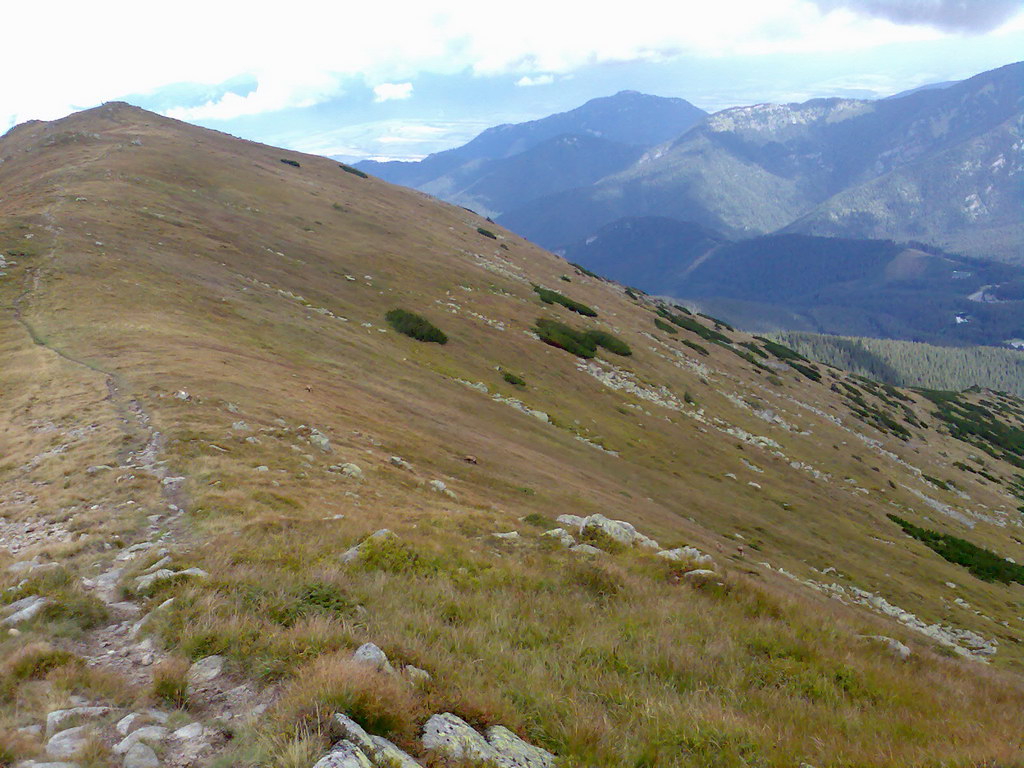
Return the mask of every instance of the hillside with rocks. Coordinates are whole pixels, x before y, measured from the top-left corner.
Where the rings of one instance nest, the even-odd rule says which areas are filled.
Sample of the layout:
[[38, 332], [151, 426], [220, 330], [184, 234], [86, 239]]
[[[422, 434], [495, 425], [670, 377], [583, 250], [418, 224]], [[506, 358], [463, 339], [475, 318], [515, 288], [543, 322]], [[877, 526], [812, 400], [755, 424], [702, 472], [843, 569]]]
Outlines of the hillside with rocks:
[[907, 390], [853, 376], [577, 267], [477, 215], [330, 160], [255, 144], [113, 103], [56, 121], [23, 123], [0, 143], [0, 765], [146, 768], [273, 765], [291, 768], [667, 766], [1012, 765], [1024, 760], [1024, 529], [1024, 401], [998, 392]]

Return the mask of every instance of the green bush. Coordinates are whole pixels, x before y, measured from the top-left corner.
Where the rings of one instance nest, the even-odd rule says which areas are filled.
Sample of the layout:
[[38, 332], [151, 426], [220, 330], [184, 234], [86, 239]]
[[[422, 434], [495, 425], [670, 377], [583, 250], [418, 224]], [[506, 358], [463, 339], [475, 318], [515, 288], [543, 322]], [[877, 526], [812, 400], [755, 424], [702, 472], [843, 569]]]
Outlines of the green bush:
[[572, 311], [585, 316], [596, 317], [597, 313], [592, 309], [586, 305], [571, 299], [558, 292], [535, 285], [534, 284], [533, 289], [539, 296], [542, 302], [549, 304], [558, 304], [563, 306]]
[[631, 348], [623, 341], [611, 334], [604, 331], [596, 330], [590, 330], [585, 334], [588, 339], [592, 340], [594, 344], [620, 356], [632, 356]]
[[502, 371], [502, 376], [505, 381], [510, 384], [517, 387], [524, 388], [526, 384], [525, 380], [519, 376], [508, 371]]
[[497, 235], [492, 232], [491, 231], [481, 227], [477, 227], [477, 232], [482, 235], [491, 239], [497, 239]]
[[690, 341], [685, 339], [680, 339], [681, 343], [690, 348], [696, 351], [700, 354], [704, 356], [708, 356], [709, 352], [706, 348], [699, 344]]
[[657, 328], [663, 331], [674, 335], [678, 333], [677, 329], [670, 324], [665, 322], [659, 318], [655, 318], [654, 321]]
[[439, 329], [424, 317], [400, 308], [396, 308], [388, 312], [385, 317], [388, 323], [397, 331], [420, 341], [446, 344], [448, 340], [446, 334]]
[[364, 179], [368, 178], [368, 174], [360, 170], [348, 165], [339, 162], [339, 167], [346, 172], [357, 176]]
[[596, 354], [596, 343], [585, 334], [557, 321], [544, 318], [538, 318], [534, 329], [542, 341], [550, 345], [564, 350], [582, 358], [593, 358]]
[[280, 162], [297, 168], [301, 167], [300, 163], [294, 160], [287, 159], [285, 158], [281, 158]]
[[975, 576], [983, 581], [1008, 583], [1013, 582], [1024, 584], [1024, 566], [1012, 563], [994, 553], [955, 536], [921, 528], [891, 513], [887, 517], [899, 525], [907, 534], [921, 541], [946, 560], [965, 567]]

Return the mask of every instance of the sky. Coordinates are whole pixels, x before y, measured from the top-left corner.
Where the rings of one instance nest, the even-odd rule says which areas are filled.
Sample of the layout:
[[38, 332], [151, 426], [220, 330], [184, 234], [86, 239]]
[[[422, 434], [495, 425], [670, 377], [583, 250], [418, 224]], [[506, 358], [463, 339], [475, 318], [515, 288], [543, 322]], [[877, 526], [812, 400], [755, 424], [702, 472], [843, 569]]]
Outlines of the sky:
[[1019, 0], [642, 0], [604, 5], [562, 0], [518, 0], [507, 5], [470, 0], [380, 0], [358, 4], [317, 0], [180, 0], [166, 4], [103, 0], [57, 0], [5, 8], [5, 28], [20, 31], [4, 39], [5, 74], [0, 94], [0, 131], [29, 119], [53, 119], [106, 101], [121, 100], [176, 118], [267, 143], [344, 158], [411, 159], [464, 143], [488, 126], [539, 118], [624, 89], [683, 98], [708, 111], [752, 103], [800, 101], [821, 96], [877, 98], [929, 83], [959, 80], [1024, 58], [1024, 4]]

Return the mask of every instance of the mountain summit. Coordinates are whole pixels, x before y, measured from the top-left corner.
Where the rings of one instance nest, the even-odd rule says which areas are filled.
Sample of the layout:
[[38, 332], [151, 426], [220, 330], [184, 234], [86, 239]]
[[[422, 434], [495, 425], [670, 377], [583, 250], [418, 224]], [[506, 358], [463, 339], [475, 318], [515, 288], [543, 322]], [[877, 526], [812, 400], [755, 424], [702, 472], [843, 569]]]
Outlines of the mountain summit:
[[1017, 764], [1024, 718], [1022, 681], [1020, 467], [1024, 465], [1024, 402], [996, 393], [899, 390], [813, 363], [783, 346], [604, 280], [469, 212], [328, 160], [236, 139], [112, 103], [53, 122], [19, 125], [0, 140], [0, 692], [0, 763], [25, 765], [274, 766], [720, 766]]

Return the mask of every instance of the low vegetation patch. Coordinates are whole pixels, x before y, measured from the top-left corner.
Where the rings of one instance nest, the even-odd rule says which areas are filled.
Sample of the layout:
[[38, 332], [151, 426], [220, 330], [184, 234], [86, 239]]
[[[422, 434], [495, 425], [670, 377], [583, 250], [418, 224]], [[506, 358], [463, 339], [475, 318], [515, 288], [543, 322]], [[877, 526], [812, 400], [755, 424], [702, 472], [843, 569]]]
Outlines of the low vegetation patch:
[[1013, 582], [1024, 584], [1024, 566], [1012, 563], [992, 552], [958, 537], [919, 527], [891, 513], [888, 518], [898, 524], [907, 534], [920, 541], [948, 561], [965, 567], [975, 576], [983, 581], [1008, 583]]
[[478, 227], [477, 230], [478, 233], [488, 238], [497, 240], [497, 235], [491, 231], [482, 227]]
[[281, 158], [280, 162], [287, 165], [292, 166], [296, 168], [300, 168], [301, 166], [299, 162], [291, 159]]
[[344, 171], [348, 173], [352, 174], [365, 179], [369, 177], [366, 173], [358, 169], [343, 163], [339, 163], [339, 167]]
[[445, 344], [449, 341], [447, 335], [425, 318], [419, 315], [400, 308], [390, 310], [384, 317], [394, 330], [420, 341]]
[[563, 323], [551, 319], [541, 318], [536, 321], [535, 331], [544, 342], [583, 358], [593, 358], [596, 354], [597, 348], [601, 347], [617, 355], [626, 356], [632, 355], [632, 350], [624, 341], [609, 333], [597, 330], [579, 331]]
[[525, 388], [526, 382], [523, 378], [507, 370], [502, 370], [502, 377], [507, 383], [520, 388]]
[[550, 290], [534, 284], [533, 289], [539, 296], [542, 302], [549, 304], [558, 304], [572, 311], [585, 316], [593, 317], [597, 317], [597, 312], [586, 305], [571, 299], [556, 291]]
[[656, 327], [664, 332], [674, 335], [678, 333], [677, 329], [670, 324], [665, 322], [660, 318], [655, 318], [654, 320]]

